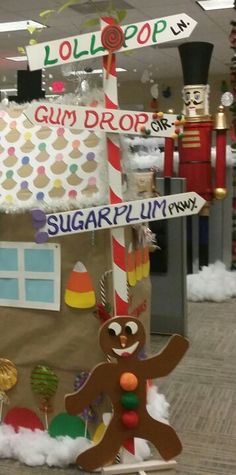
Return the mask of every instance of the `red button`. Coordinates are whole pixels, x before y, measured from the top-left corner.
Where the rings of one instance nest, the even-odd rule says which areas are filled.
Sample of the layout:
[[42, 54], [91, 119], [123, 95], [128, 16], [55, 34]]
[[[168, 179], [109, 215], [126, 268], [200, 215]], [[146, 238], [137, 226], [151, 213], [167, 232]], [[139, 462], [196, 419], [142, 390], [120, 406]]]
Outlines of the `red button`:
[[122, 414], [121, 418], [124, 425], [128, 428], [133, 428], [137, 427], [137, 426], [139, 422], [139, 416], [137, 412], [133, 411], [126, 411]]

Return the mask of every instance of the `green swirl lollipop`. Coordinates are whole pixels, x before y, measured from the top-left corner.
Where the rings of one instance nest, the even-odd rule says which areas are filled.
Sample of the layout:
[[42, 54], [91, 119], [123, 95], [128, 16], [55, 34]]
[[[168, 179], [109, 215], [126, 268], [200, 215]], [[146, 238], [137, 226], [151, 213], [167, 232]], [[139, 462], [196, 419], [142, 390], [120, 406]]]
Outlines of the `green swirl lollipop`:
[[45, 419], [46, 429], [48, 429], [48, 419], [47, 417], [49, 412], [52, 412], [52, 408], [49, 401], [51, 397], [55, 395], [58, 385], [58, 378], [54, 371], [50, 367], [42, 365], [38, 365], [31, 371], [31, 386], [33, 393], [41, 398], [40, 410], [44, 413]]

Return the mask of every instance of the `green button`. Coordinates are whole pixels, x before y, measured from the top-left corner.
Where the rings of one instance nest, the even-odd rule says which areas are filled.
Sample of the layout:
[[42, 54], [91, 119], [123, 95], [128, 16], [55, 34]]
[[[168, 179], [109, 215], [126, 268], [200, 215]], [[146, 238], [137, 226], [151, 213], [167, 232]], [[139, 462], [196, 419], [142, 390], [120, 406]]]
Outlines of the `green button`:
[[133, 409], [137, 408], [139, 404], [139, 400], [137, 394], [133, 392], [126, 392], [122, 394], [121, 399], [121, 405], [127, 409]]

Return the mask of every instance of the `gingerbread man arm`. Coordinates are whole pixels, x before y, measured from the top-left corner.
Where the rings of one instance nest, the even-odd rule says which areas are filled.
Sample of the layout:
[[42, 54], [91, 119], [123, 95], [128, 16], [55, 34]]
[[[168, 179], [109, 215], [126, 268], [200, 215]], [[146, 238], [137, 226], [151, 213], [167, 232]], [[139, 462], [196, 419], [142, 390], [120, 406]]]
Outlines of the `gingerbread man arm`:
[[72, 415], [76, 415], [81, 413], [99, 394], [104, 391], [105, 381], [109, 380], [111, 367], [114, 364], [108, 363], [101, 363], [94, 368], [89, 377], [81, 389], [76, 392], [69, 394], [65, 396], [65, 407], [67, 412]]
[[189, 345], [189, 343], [187, 339], [179, 335], [173, 335], [170, 339], [167, 344], [161, 352], [155, 356], [154, 356], [142, 361], [142, 366], [144, 366], [147, 378], [154, 378], [166, 376], [168, 374], [175, 368], [187, 350]]

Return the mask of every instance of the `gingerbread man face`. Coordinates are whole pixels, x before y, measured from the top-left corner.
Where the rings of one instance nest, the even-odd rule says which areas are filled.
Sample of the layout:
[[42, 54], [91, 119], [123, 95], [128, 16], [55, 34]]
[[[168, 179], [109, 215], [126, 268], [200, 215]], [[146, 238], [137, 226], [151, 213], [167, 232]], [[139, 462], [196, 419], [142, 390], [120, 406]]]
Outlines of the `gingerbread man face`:
[[140, 350], [144, 347], [145, 343], [145, 333], [144, 328], [141, 322], [136, 318], [131, 317], [127, 316], [119, 316], [109, 320], [101, 327], [100, 334], [100, 345], [104, 353], [112, 357], [119, 358], [137, 356]]

